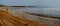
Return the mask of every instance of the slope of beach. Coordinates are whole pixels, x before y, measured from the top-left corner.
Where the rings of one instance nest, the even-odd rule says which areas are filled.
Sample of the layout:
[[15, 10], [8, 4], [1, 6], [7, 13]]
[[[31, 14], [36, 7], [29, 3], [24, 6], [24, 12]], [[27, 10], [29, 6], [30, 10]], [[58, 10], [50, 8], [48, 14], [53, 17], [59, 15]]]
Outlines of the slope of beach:
[[[8, 25], [8, 26], [11, 25], [11, 26], [21, 26], [23, 25], [26, 26], [29, 25], [29, 26], [32, 25], [32, 26], [60, 26], [59, 24], [60, 24], [60, 22], [59, 19], [50, 18], [51, 17], [35, 16], [35, 15], [32, 15], [28, 13], [21, 10], [26, 9], [26, 7], [21, 7], [19, 8], [17, 7], [17, 8], [16, 7], [14, 8], [14, 7], [11, 8], [11, 7], [2, 7], [0, 8], [0, 18], [1, 20], [0, 20], [2, 25], [4, 24], [6, 26]], [[6, 24], [7, 21], [7, 24]], [[6, 20], [6, 21], [5, 20]], [[5, 24], [6, 24], [6, 25]], [[18, 25], [19, 24], [19, 25]], [[21, 25], [20, 25], [21, 24]]]
[[[25, 19], [23, 19], [25, 18], [21, 16], [20, 18], [15, 16], [8, 12], [8, 10], [3, 9], [1, 10], [0, 8], [0, 26], [44, 26], [44, 23], [42, 22], [37, 22]], [[22, 18], [21, 19], [21, 17], [22, 17]]]

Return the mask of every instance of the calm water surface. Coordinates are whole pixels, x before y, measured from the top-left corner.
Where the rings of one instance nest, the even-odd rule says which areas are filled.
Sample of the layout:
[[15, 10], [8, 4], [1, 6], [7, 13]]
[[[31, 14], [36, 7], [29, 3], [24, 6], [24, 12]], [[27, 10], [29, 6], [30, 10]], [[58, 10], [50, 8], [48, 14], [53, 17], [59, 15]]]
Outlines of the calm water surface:
[[59, 17], [60, 17], [60, 8], [39, 8], [29, 7], [31, 8], [25, 7], [18, 7], [20, 8], [11, 7], [10, 10], [13, 11], [13, 10], [19, 12], [26, 12], [38, 14], [42, 14], [46, 15], [44, 14], [49, 15]]

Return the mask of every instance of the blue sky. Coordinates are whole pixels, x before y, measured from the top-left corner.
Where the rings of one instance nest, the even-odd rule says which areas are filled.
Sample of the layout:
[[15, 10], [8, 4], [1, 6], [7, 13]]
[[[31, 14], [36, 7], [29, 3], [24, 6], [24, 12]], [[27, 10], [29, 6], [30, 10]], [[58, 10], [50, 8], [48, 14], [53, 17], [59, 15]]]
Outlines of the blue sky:
[[60, 7], [60, 0], [0, 0], [0, 4], [7, 5], [20, 5], [23, 6], [21, 5], [26, 6], [35, 6], [46, 7]]
[[7, 5], [38, 5], [39, 1], [40, 0], [0, 0], [0, 4]]

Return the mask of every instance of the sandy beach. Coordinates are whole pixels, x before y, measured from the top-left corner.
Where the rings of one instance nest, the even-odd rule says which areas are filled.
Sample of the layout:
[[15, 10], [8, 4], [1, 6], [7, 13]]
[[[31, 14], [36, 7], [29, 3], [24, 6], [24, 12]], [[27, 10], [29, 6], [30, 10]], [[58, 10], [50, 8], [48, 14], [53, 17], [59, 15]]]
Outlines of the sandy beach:
[[[38, 16], [29, 14], [25, 12], [22, 12], [17, 9], [12, 9], [14, 10], [11, 9], [9, 10], [10, 7], [0, 7], [0, 20], [1, 26], [3, 25], [6, 26], [11, 26], [9, 25], [13, 26], [57, 26], [58, 25], [59, 26], [60, 23], [58, 22], [60, 22], [59, 19], [57, 19], [46, 17]], [[56, 24], [55, 25], [55, 23], [56, 23]], [[21, 24], [22, 25], [20, 25], [20, 24]]]
[[[0, 12], [0, 26], [44, 26], [44, 23], [42, 22], [37, 22], [25, 19], [24, 18], [22, 15], [20, 18], [10, 14], [8, 11], [9, 10], [4, 9], [7, 7], [1, 7]], [[1, 9], [2, 9], [2, 10], [1, 11]], [[22, 17], [22, 18], [21, 19], [21, 17]]]

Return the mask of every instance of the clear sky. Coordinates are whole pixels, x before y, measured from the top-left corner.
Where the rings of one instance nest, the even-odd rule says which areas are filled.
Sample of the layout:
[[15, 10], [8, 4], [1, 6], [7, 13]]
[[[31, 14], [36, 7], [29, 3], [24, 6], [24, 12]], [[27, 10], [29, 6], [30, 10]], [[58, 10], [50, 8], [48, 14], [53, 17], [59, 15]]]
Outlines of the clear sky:
[[7, 5], [38, 5], [39, 1], [40, 0], [0, 0], [0, 4]]
[[46, 7], [60, 7], [60, 0], [0, 0], [0, 4], [7, 5], [22, 5], [25, 6], [23, 5], [30, 6], [35, 6]]

